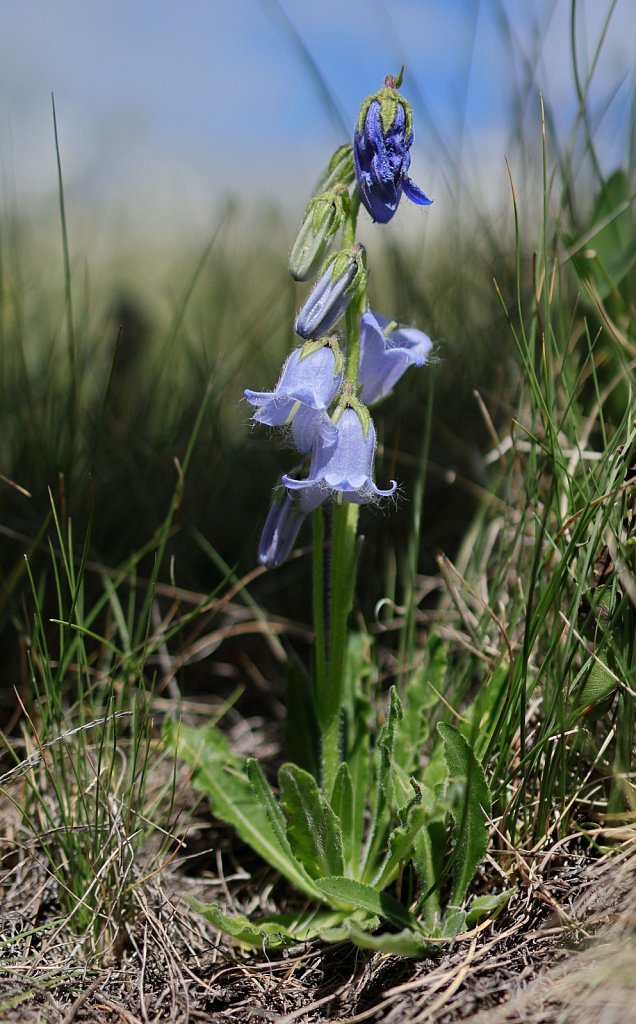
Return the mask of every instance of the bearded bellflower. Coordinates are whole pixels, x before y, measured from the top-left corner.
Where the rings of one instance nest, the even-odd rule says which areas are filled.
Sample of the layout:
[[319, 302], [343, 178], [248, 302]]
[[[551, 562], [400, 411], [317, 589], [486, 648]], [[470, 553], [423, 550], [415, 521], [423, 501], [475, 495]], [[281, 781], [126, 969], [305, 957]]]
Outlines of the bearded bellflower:
[[294, 330], [300, 337], [308, 339], [317, 338], [331, 330], [344, 313], [357, 290], [366, 287], [365, 251], [362, 245], [356, 243], [351, 249], [342, 251], [331, 257], [322, 275], [316, 283], [298, 314], [294, 324]]
[[360, 318], [360, 359], [358, 380], [361, 387], [360, 400], [367, 405], [371, 405], [387, 395], [410, 366], [421, 366], [429, 359], [433, 346], [431, 339], [419, 329], [399, 326], [379, 314], [368, 310]]
[[408, 175], [410, 163], [410, 149], [413, 139], [411, 107], [398, 91], [401, 75], [396, 80], [391, 76], [387, 76], [384, 87], [367, 98], [362, 105], [354, 133], [353, 146], [354, 163], [358, 188], [362, 202], [374, 221], [381, 223], [387, 223], [396, 212], [402, 193], [414, 203], [420, 205], [428, 205], [432, 202]]
[[316, 496], [322, 494], [323, 499], [333, 495], [337, 500], [363, 504], [393, 495], [398, 485], [394, 480], [388, 489], [379, 489], [373, 479], [373, 467], [376, 445], [376, 435], [373, 423], [366, 408], [354, 399], [350, 399], [337, 417], [336, 425], [337, 435], [334, 445], [327, 446], [319, 443], [314, 444], [308, 476], [301, 480], [284, 475], [281, 480], [289, 490], [307, 490], [315, 501]]
[[245, 389], [244, 396], [256, 410], [253, 416], [255, 421], [272, 426], [290, 426], [296, 447], [303, 455], [309, 451], [315, 439], [319, 438], [327, 446], [335, 441], [336, 431], [327, 413], [327, 408], [338, 392], [342, 378], [342, 357], [336, 339], [331, 336], [315, 342], [309, 342], [294, 349], [286, 361], [276, 388], [271, 392], [261, 392]]

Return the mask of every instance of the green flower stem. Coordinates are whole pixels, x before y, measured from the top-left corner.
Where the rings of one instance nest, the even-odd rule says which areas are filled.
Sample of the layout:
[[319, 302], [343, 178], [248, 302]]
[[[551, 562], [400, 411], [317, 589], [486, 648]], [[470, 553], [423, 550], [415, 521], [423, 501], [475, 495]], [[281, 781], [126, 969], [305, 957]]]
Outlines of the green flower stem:
[[313, 540], [312, 561], [312, 593], [314, 632], [316, 694], [324, 694], [326, 687], [326, 640], [324, 606], [325, 587], [324, 578], [324, 519], [323, 510], [320, 506], [312, 513]]
[[[325, 795], [330, 799], [342, 756], [340, 741], [341, 715], [346, 667], [347, 625], [353, 602], [355, 580], [356, 540], [359, 506], [349, 502], [339, 502], [334, 506], [329, 574], [329, 626], [326, 665], [322, 678], [319, 669], [318, 647], [316, 654], [317, 680], [317, 709], [322, 741], [322, 784]], [[360, 348], [360, 317], [366, 303], [366, 296], [364, 290], [353, 298], [346, 312], [347, 360], [345, 371], [345, 381], [356, 394]], [[346, 249], [355, 243], [356, 222], [360, 204], [358, 191], [354, 190], [350, 211], [343, 232], [343, 244]], [[314, 613], [316, 609], [316, 583], [314, 579]], [[318, 630], [316, 622], [316, 635], [318, 644]]]
[[354, 245], [355, 239], [357, 220], [360, 204], [360, 196], [356, 187], [351, 197], [349, 214], [344, 223], [343, 230], [343, 249], [349, 249]]
[[353, 603], [355, 576], [355, 545], [358, 515], [358, 506], [349, 502], [344, 502], [334, 505], [330, 569], [329, 616], [329, 636], [325, 683], [319, 714], [322, 732], [322, 781], [325, 794], [330, 798], [341, 758], [340, 739], [340, 722], [346, 664], [347, 634], [347, 622]]

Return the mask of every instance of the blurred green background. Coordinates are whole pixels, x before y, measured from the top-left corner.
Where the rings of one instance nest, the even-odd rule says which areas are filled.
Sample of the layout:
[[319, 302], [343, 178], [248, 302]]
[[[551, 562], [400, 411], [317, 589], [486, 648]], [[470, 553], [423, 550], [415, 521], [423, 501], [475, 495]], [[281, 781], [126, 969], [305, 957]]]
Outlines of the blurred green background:
[[[201, 419], [160, 578], [196, 592], [212, 591], [225, 577], [220, 559], [240, 575], [252, 569], [273, 483], [293, 462], [293, 452], [250, 424], [242, 388], [270, 389], [292, 343], [292, 319], [306, 292], [287, 275], [287, 259], [307, 198], [334, 148], [349, 138], [360, 101], [405, 63], [404, 91], [414, 108], [413, 178], [435, 199], [429, 210], [402, 207], [391, 225], [379, 229], [362, 214], [360, 236], [369, 251], [371, 305], [386, 316], [422, 328], [437, 342], [438, 364], [409, 376], [377, 412], [379, 485], [394, 476], [402, 486], [397, 507], [363, 510], [366, 550], [360, 577], [361, 610], [368, 617], [382, 595], [395, 596], [394, 575], [405, 556], [427, 409], [433, 388], [433, 422], [419, 564], [422, 574], [433, 573], [438, 551], [454, 557], [488, 478], [484, 458], [493, 440], [475, 392], [479, 393], [495, 427], [510, 420], [518, 371], [503, 303], [515, 307], [518, 259], [521, 290], [531, 297], [533, 254], [539, 242], [543, 210], [541, 95], [544, 99], [548, 186], [558, 238], [579, 239], [588, 227], [601, 185], [617, 167], [633, 182], [634, 132], [633, 6], [629, 0], [607, 4], [539, 0], [522, 6], [497, 0], [409, 0], [320, 4], [261, 2], [175, 4], [23, 1], [0, 10], [2, 213], [0, 225], [0, 559], [3, 575], [0, 633], [9, 655], [1, 686], [8, 692], [20, 674], [20, 647], [13, 642], [23, 633], [24, 552], [30, 548], [36, 576], [50, 556], [41, 543], [53, 500], [92, 564], [113, 568], [146, 545], [167, 514], [198, 415]], [[255, 580], [250, 591], [265, 608], [304, 622], [309, 619], [309, 558], [305, 555]], [[515, 253], [513, 194], [520, 216], [520, 245]], [[137, 565], [148, 577], [155, 571], [152, 552]], [[50, 93], [56, 98], [57, 153]]]

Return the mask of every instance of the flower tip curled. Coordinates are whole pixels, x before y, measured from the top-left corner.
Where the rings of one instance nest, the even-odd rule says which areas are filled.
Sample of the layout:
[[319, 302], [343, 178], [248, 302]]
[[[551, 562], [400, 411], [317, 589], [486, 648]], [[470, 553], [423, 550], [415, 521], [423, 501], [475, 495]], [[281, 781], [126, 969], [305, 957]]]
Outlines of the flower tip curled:
[[312, 494], [322, 494], [322, 501], [329, 495], [335, 496], [337, 500], [361, 504], [367, 504], [393, 495], [398, 487], [396, 481], [392, 481], [388, 489], [378, 488], [373, 479], [373, 468], [376, 446], [376, 435], [372, 420], [364, 407], [354, 399], [351, 404], [346, 406], [337, 421], [337, 437], [335, 443], [328, 447], [318, 444], [313, 447], [310, 469], [307, 477], [299, 480], [284, 475], [282, 481], [289, 490], [308, 491]]
[[361, 335], [359, 382], [361, 386], [360, 400], [367, 405], [372, 405], [390, 393], [396, 384], [410, 366], [419, 367], [430, 361], [434, 345], [429, 337], [417, 328], [403, 327], [368, 309], [360, 319]]

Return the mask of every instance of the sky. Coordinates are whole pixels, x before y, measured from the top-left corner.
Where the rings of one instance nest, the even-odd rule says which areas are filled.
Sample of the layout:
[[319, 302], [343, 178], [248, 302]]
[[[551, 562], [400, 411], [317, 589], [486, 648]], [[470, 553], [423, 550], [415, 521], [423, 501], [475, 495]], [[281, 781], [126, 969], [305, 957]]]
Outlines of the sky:
[[[335, 147], [348, 138], [361, 101], [404, 63], [406, 68], [403, 92], [413, 102], [416, 130], [411, 174], [428, 193], [443, 186], [460, 160], [475, 173], [504, 172], [516, 96], [528, 95], [523, 111], [531, 132], [537, 130], [539, 90], [544, 94], [564, 132], [574, 113], [575, 97], [568, 43], [570, 0], [305, 0], [0, 0], [0, 195], [20, 210], [36, 212], [56, 196], [56, 169], [51, 99], [54, 95], [67, 204], [117, 218], [129, 230], [153, 223], [188, 233], [209, 222], [216, 207], [231, 195], [250, 203], [299, 204]], [[634, 0], [577, 0], [578, 38], [584, 68], [589, 68], [594, 45], [610, 8], [614, 8], [594, 80], [593, 99], [611, 160], [634, 86]]]

